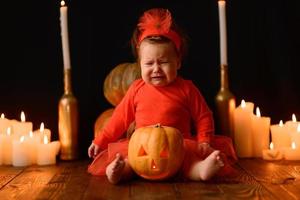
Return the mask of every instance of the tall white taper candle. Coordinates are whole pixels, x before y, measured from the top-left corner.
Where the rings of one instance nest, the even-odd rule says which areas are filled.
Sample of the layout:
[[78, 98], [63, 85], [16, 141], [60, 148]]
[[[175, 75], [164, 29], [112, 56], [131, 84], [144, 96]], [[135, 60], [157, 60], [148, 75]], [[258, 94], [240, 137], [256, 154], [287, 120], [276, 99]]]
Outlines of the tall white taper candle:
[[227, 37], [226, 20], [226, 4], [225, 0], [220, 0], [218, 1], [219, 15], [219, 24], [220, 42], [220, 59], [221, 65], [226, 65], [228, 64], [227, 59]]
[[68, 11], [67, 13], [68, 9], [67, 6], [66, 6], [64, 1], [62, 0], [61, 2], [60, 13], [60, 17], [61, 33], [62, 45], [63, 53], [63, 57], [64, 69], [69, 69], [71, 68], [70, 59], [69, 43], [68, 32], [68, 17], [67, 19]]

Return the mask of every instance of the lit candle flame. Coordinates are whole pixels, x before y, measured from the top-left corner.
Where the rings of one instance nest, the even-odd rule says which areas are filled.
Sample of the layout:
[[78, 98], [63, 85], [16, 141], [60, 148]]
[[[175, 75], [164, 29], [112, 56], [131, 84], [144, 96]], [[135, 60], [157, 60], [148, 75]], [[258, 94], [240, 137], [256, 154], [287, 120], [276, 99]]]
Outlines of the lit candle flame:
[[43, 143], [46, 144], [48, 144], [48, 138], [45, 134], [44, 136]]
[[256, 110], [256, 115], [257, 117], [261, 117], [261, 115], [259, 107], [257, 107]]
[[24, 122], [26, 121], [25, 115], [23, 111], [21, 113], [21, 121]]
[[32, 138], [33, 136], [33, 132], [31, 130], [29, 133], [29, 137]]
[[270, 150], [273, 150], [274, 148], [274, 146], [272, 142], [270, 144]]
[[65, 2], [66, 1], [62, 0], [60, 4], [62, 5], [60, 6], [65, 6]]
[[246, 107], [246, 104], [244, 98], [241, 102], [241, 107], [244, 108]]
[[291, 144], [292, 148], [292, 149], [296, 149], [296, 145], [295, 142], [292, 142], [292, 146]]
[[293, 122], [297, 122], [296, 115], [294, 113], [292, 116], [292, 120]]
[[279, 125], [281, 127], [283, 127], [283, 122], [284, 121], [280, 120]]
[[42, 122], [40, 126], [40, 132], [44, 132], [44, 123]]
[[21, 135], [20, 142], [23, 142], [25, 138], [26, 137], [22, 136]]
[[1, 119], [4, 119], [5, 117], [4, 113], [1, 114]]
[[7, 130], [7, 135], [11, 135], [11, 127], [8, 127]]

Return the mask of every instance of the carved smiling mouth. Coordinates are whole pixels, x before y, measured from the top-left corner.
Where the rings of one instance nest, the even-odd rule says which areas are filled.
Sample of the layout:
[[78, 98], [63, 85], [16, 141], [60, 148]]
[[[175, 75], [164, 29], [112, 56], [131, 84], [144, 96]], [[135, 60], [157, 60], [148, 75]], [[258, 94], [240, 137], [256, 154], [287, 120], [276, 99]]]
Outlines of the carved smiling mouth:
[[154, 171], [158, 171], [159, 169], [157, 165], [156, 164], [152, 158], [151, 167], [151, 169]]

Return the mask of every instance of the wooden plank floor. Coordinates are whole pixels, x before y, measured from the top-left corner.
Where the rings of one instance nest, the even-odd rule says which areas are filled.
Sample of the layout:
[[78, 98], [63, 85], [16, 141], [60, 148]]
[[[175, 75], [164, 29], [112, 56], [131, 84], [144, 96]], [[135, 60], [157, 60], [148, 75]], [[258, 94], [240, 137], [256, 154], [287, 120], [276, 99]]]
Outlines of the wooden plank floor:
[[157, 182], [152, 182], [140, 179], [131, 181], [127, 183], [116, 185], [109, 184], [105, 177], [94, 177], [85, 172], [90, 161], [86, 160], [67, 162], [59, 161], [56, 165], [43, 167], [34, 165], [29, 167], [21, 168], [6, 166], [0, 166], [0, 200], [23, 199], [70, 199], [74, 200], [79, 199], [106, 199], [113, 200], [134, 199], [138, 200], [145, 199], [162, 199], [164, 200], [171, 199], [262, 199], [279, 200], [300, 199], [300, 161], [295, 162], [285, 161], [268, 162], [260, 159], [240, 159], [236, 166], [239, 172], [235, 178], [217, 179], [207, 182], [187, 182], [179, 181]]

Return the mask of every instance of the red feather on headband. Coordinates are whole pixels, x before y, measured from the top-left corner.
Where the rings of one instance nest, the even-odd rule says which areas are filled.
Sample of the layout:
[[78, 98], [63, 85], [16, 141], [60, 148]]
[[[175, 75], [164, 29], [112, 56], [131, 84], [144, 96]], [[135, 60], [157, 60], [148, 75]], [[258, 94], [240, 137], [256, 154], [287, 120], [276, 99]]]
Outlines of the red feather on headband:
[[148, 31], [152, 30], [151, 32], [156, 30], [157, 31], [163, 33], [168, 33], [172, 23], [172, 19], [171, 14], [168, 10], [164, 9], [152, 9], [148, 11], [144, 13], [145, 14], [141, 17], [140, 22], [138, 25], [140, 31], [144, 31], [146, 30]]
[[139, 23], [138, 24], [138, 28], [141, 33], [138, 39], [138, 46], [146, 37], [150, 36], [159, 35], [169, 38], [175, 45], [177, 50], [180, 51], [181, 41], [181, 39], [177, 32], [171, 29], [172, 21], [172, 17], [170, 12], [166, 9], [158, 8], [157, 8], [146, 11], [140, 19]]

